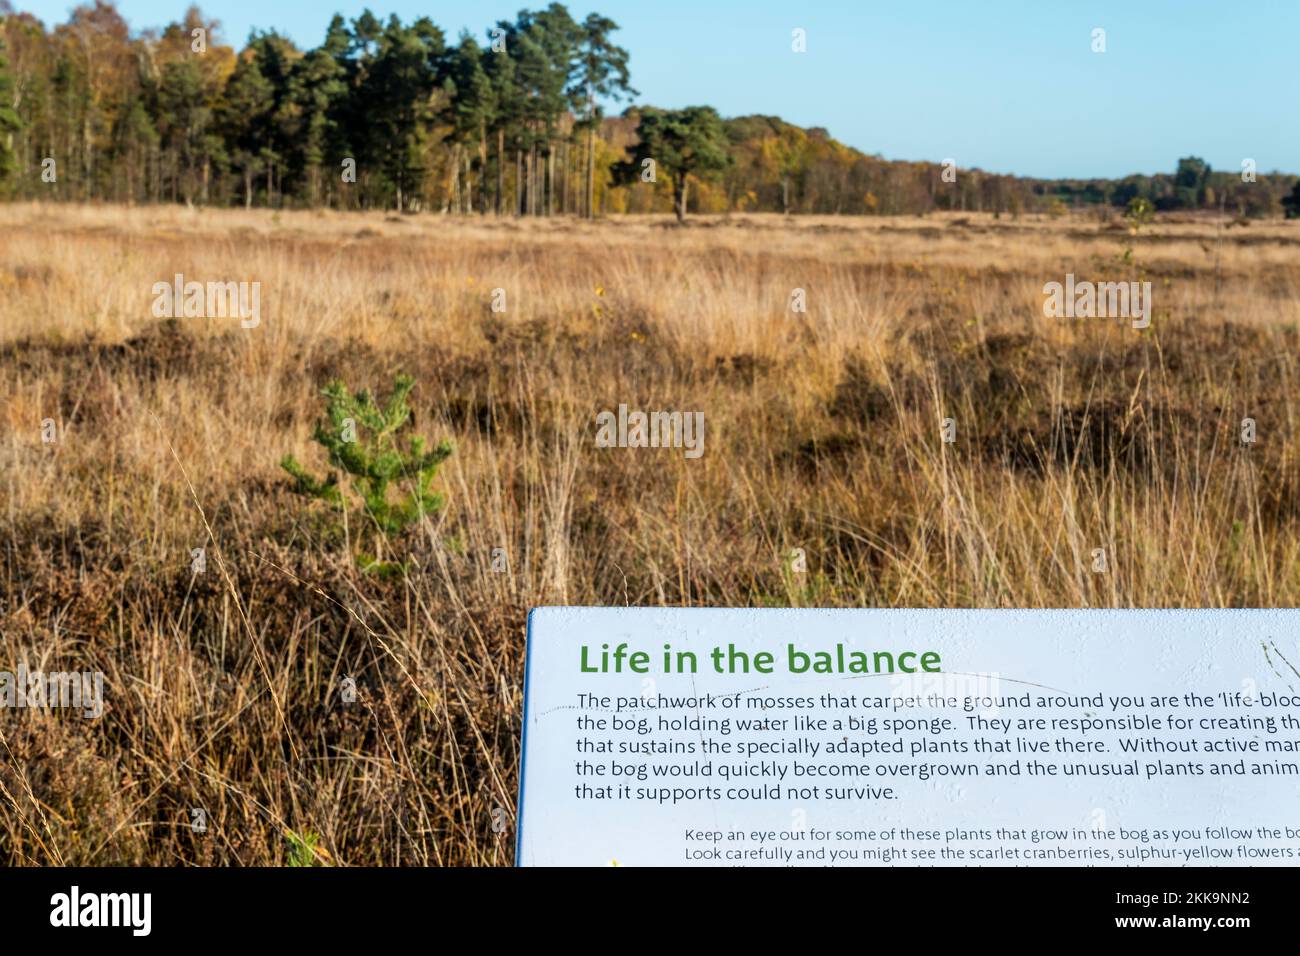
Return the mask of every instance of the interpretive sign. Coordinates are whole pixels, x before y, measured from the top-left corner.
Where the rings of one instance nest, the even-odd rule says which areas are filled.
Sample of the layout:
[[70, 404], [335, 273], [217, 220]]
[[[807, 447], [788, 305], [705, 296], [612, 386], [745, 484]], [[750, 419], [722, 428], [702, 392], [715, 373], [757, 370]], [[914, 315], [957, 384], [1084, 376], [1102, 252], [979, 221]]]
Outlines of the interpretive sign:
[[1300, 856], [1300, 615], [1270, 610], [830, 610], [556, 608], [536, 608], [529, 619], [517, 854], [519, 865], [1295, 865]]

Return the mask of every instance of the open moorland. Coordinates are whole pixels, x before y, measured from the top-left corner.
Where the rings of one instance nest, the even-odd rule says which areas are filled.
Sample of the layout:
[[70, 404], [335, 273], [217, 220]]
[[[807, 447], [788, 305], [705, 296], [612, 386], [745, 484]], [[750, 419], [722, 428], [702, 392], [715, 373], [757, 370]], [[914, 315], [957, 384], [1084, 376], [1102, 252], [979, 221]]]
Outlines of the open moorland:
[[[0, 207], [0, 667], [104, 673], [104, 715], [12, 710], [0, 712], [0, 862], [7, 864], [510, 864], [527, 610], [539, 604], [981, 607], [1268, 607], [1300, 604], [1300, 223], [1184, 215], [1135, 226], [1119, 218], [937, 214], [924, 217], [623, 217], [603, 221], [20, 204]], [[455, 445], [433, 483], [446, 504], [385, 543], [400, 572], [367, 572], [356, 556], [367, 530], [295, 489], [279, 462], [287, 452], [318, 474], [327, 464], [312, 435], [329, 381], [385, 394], [399, 372], [413, 376], [414, 431]], [[1067, 278], [1151, 282], [1151, 321], [1045, 318], [1043, 285]], [[260, 322], [246, 329], [234, 318], [156, 318], [153, 287], [179, 273], [192, 280], [260, 283]], [[619, 408], [703, 412], [705, 450], [597, 447], [596, 415]]]

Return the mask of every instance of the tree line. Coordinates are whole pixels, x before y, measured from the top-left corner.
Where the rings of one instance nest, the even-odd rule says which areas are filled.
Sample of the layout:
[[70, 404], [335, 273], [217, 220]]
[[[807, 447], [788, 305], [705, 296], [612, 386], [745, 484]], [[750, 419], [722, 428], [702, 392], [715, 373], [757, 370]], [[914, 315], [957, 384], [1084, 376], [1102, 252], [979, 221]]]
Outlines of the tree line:
[[1179, 159], [1174, 173], [1149, 175], [1134, 175], [1115, 180], [1061, 180], [1054, 183], [1053, 195], [1061, 201], [1077, 206], [1106, 205], [1122, 208], [1137, 198], [1148, 201], [1154, 209], [1162, 211], [1197, 210], [1214, 210], [1250, 218], [1274, 216], [1281, 212], [1291, 217], [1291, 207], [1300, 201], [1300, 176], [1276, 172], [1260, 173], [1253, 159], [1243, 159], [1240, 168], [1230, 171], [1216, 171], [1200, 157], [1191, 156]]
[[633, 104], [629, 52], [616, 43], [617, 23], [595, 12], [578, 20], [559, 2], [451, 40], [429, 19], [379, 18], [368, 10], [350, 21], [335, 15], [318, 47], [304, 51], [276, 31], [254, 31], [241, 50], [219, 42], [218, 25], [195, 7], [166, 27], [133, 32], [110, 0], [92, 0], [53, 28], [0, 0], [0, 194], [6, 197], [248, 206], [361, 208], [530, 216], [666, 211], [909, 214], [941, 209], [1017, 214], [1087, 205], [1123, 207], [1137, 195], [1164, 209], [1223, 208], [1239, 215], [1272, 215], [1285, 209], [1297, 177], [1268, 173], [1251, 182], [1211, 170], [1199, 160], [1183, 160], [1174, 176], [1051, 182], [957, 168], [957, 163], [891, 162], [836, 142], [825, 129], [802, 129], [772, 116], [721, 117], [707, 105], [671, 111]]
[[239, 52], [218, 42], [217, 25], [192, 6], [183, 19], [157, 31], [132, 32], [111, 2], [95, 0], [49, 31], [32, 16], [1, 8], [0, 126], [5, 182], [19, 196], [215, 204], [387, 207], [400, 211], [593, 212], [596, 174], [596, 135], [606, 102], [632, 98], [627, 53], [610, 39], [618, 25], [595, 13], [578, 22], [558, 3], [491, 26], [483, 43], [465, 33], [453, 44], [429, 18], [381, 20], [368, 10], [349, 22], [335, 15], [320, 46], [304, 51], [275, 31], [255, 31]]

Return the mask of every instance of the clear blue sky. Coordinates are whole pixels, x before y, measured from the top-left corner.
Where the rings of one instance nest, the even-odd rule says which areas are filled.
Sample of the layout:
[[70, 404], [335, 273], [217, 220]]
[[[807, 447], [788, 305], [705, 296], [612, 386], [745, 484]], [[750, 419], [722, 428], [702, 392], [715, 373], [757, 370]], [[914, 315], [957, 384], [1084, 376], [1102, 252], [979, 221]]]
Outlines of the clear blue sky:
[[[959, 166], [1043, 177], [1115, 176], [1173, 170], [1179, 156], [1198, 154], [1217, 169], [1239, 170], [1242, 158], [1254, 158], [1260, 170], [1300, 171], [1300, 54], [1300, 0], [806, 0], [583, 0], [566, 4], [577, 19], [596, 9], [620, 23], [640, 101], [666, 107], [710, 103], [725, 115], [774, 114], [802, 126], [821, 126], [851, 146], [892, 159], [956, 160]], [[351, 18], [367, 6], [383, 17], [394, 11], [406, 21], [427, 14], [453, 39], [466, 27], [480, 37], [490, 24], [547, 0], [377, 0], [371, 3], [331, 0], [211, 0], [200, 5], [206, 16], [221, 21], [225, 41], [241, 46], [251, 28], [276, 28], [302, 46], [316, 45], [335, 10]], [[185, 0], [121, 0], [117, 6], [135, 30], [181, 18]], [[50, 24], [66, 19], [70, 0], [10, 0]], [[798, 26], [807, 32], [807, 53], [791, 53], [791, 31]], [[1106, 30], [1106, 53], [1093, 53], [1091, 33], [1097, 26]]]

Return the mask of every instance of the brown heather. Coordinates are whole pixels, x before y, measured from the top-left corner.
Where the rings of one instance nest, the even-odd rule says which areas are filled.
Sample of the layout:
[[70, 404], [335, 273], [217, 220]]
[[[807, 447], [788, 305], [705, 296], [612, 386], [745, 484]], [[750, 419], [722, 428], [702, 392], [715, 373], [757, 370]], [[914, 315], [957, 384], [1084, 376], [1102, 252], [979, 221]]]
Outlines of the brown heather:
[[[537, 604], [1060, 607], [1295, 606], [1300, 595], [1297, 363], [1300, 322], [1300, 224], [1160, 220], [1134, 239], [1118, 224], [1078, 218], [700, 218], [681, 228], [652, 217], [594, 223], [287, 212], [15, 205], [0, 207], [0, 669], [103, 670], [107, 712], [98, 722], [64, 711], [0, 710], [0, 860], [7, 864], [284, 864], [292, 833], [318, 833], [318, 861], [340, 865], [509, 864], [513, 826], [494, 834], [493, 810], [513, 821], [526, 611]], [[404, 542], [416, 565], [404, 581], [359, 574], [335, 519], [291, 493], [277, 462], [288, 451], [318, 472], [323, 462], [310, 437], [328, 379], [384, 391], [399, 370], [414, 374], [417, 430], [458, 446], [438, 478], [449, 505]], [[1153, 281], [1154, 323], [1141, 333], [1116, 320], [1046, 320], [1041, 309], [1045, 281], [1138, 279]], [[594, 416], [623, 402], [634, 408], [705, 411], [706, 453], [595, 448]], [[188, 279], [262, 282], [262, 324], [151, 317], [152, 285], [179, 272]], [[351, 674], [361, 689], [357, 704], [341, 703], [338, 682]], [[805, 550], [808, 572], [790, 574], [783, 556]], [[190, 549], [207, 549], [207, 572], [190, 574]], [[807, 315], [788, 311], [792, 289], [807, 290]], [[1244, 416], [1258, 422], [1258, 443], [1240, 444]], [[207, 810], [208, 833], [190, 830], [190, 808]], [[491, 289], [507, 290], [508, 313], [490, 312]], [[44, 418], [58, 422], [58, 444], [41, 443]], [[509, 572], [490, 571], [495, 547], [507, 550]], [[942, 418], [956, 420], [956, 443], [940, 442]], [[1105, 548], [1109, 571], [1093, 573], [1092, 549]], [[1135, 268], [1118, 261], [1130, 241]]]

